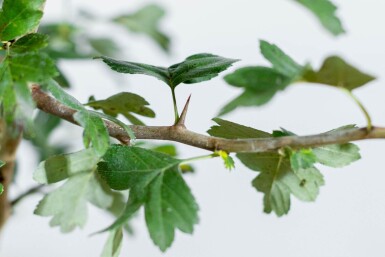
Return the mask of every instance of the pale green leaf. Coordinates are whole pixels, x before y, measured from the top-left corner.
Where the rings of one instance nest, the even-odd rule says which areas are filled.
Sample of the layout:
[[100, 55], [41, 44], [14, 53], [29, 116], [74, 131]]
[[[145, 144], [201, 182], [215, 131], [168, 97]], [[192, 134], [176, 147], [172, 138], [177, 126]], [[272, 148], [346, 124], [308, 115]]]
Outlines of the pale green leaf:
[[121, 228], [120, 229], [112, 230], [109, 233], [109, 235], [106, 243], [105, 243], [101, 257], [118, 257], [120, 254], [121, 244], [122, 246], [123, 232]]
[[272, 137], [269, 133], [249, 127], [218, 118], [214, 118], [213, 121], [214, 121], [219, 125], [215, 125], [210, 128], [207, 132], [209, 135], [219, 137], [231, 139], [246, 138], [261, 138]]
[[165, 12], [161, 6], [153, 4], [145, 6], [136, 12], [132, 14], [124, 15], [119, 16], [113, 19], [114, 22], [121, 25], [125, 27], [129, 30], [133, 32], [144, 34], [150, 37], [162, 48], [167, 51], [169, 50], [170, 39], [167, 35], [160, 30], [159, 25], [160, 20], [164, 16]]
[[311, 149], [300, 149], [300, 150], [292, 152], [290, 155], [290, 160], [291, 166], [294, 171], [297, 171], [301, 169], [307, 169], [313, 167], [313, 166], [317, 161], [317, 159], [315, 155]]
[[100, 159], [93, 149], [89, 148], [75, 153], [53, 156], [44, 161], [40, 163], [33, 175], [34, 180], [39, 183], [46, 184], [55, 183], [59, 181], [63, 180], [73, 175], [80, 173], [87, 173], [96, 169], [97, 164]]
[[359, 160], [361, 158], [358, 146], [351, 143], [345, 143], [347, 144], [335, 145], [330, 145], [318, 147], [313, 149], [313, 152], [316, 157], [317, 161], [318, 162], [324, 165], [337, 168], [346, 166], [350, 164], [355, 161]]
[[340, 19], [336, 15], [337, 7], [329, 0], [294, 0], [301, 4], [311, 11], [317, 17], [324, 27], [334, 35], [339, 35], [344, 33], [345, 31], [342, 25]]

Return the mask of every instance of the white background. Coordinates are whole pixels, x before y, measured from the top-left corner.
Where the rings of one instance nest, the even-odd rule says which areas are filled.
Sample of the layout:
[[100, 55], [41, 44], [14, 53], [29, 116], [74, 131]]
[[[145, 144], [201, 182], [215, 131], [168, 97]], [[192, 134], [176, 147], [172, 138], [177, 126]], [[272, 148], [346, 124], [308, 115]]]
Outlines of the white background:
[[[228, 257], [232, 256], [247, 257], [257, 256], [272, 257], [338, 257], [385, 256], [385, 198], [384, 142], [373, 140], [359, 143], [363, 159], [344, 169], [321, 168], [327, 182], [315, 203], [304, 203], [293, 199], [290, 214], [282, 218], [262, 213], [262, 196], [249, 185], [256, 174], [236, 162], [236, 171], [229, 172], [224, 169], [220, 160], [202, 161], [196, 164], [197, 173], [185, 176], [200, 206], [200, 221], [192, 236], [177, 232], [175, 242], [164, 255], [154, 246], [148, 236], [142, 215], [134, 219], [135, 237], [125, 237], [121, 256], [150, 257], [162, 256], [173, 257]], [[340, 55], [356, 66], [379, 77], [377, 81], [354, 92], [368, 107], [375, 124], [385, 125], [385, 90], [381, 76], [385, 70], [385, 34], [383, 28], [385, 21], [385, 2], [376, 0], [338, 0], [339, 12], [348, 33], [335, 39], [324, 30], [310, 13], [290, 0], [165, 0], [156, 2], [167, 8], [167, 16], [161, 26], [172, 36], [172, 55], [163, 54], [147, 37], [137, 35], [125, 36], [115, 35], [126, 50], [126, 58], [132, 61], [145, 62], [167, 66], [195, 53], [208, 52], [231, 58], [243, 59], [231, 69], [249, 65], [266, 64], [259, 52], [258, 39], [265, 39], [280, 46], [300, 63], [310, 62], [317, 68], [330, 53]], [[299, 84], [277, 95], [272, 102], [261, 108], [242, 108], [223, 118], [268, 131], [282, 127], [300, 134], [318, 133], [347, 124], [365, 125], [365, 119], [352, 101], [336, 89], [318, 85]], [[86, 228], [63, 236], [57, 228], [49, 228], [49, 219], [32, 215], [33, 210], [41, 196], [30, 197], [19, 205], [2, 233], [0, 243], [0, 257], [35, 257], [99, 256], [107, 235], [87, 236], [113, 222], [110, 218], [91, 206]], [[138, 76], [114, 75], [97, 61], [85, 62], [62, 63], [63, 69], [70, 74], [74, 89], [70, 91], [84, 103], [91, 93], [101, 99], [123, 90], [142, 94], [157, 112], [157, 120], [146, 120], [149, 125], [168, 125], [174, 119], [169, 89], [155, 79]], [[211, 120], [225, 103], [241, 92], [228, 86], [220, 77], [204, 83], [180, 86], [177, 91], [180, 109], [188, 95], [193, 93], [187, 125], [190, 130], [203, 133], [213, 124]], [[68, 4], [85, 8], [105, 17], [134, 10], [148, 2], [138, 0], [132, 1], [73, 0], [63, 2], [50, 0], [47, 5], [46, 20], [71, 19]], [[31, 175], [37, 164], [28, 145], [24, 143], [19, 154], [20, 176], [13, 195], [23, 191], [34, 183]], [[67, 124], [65, 128], [54, 136], [80, 141], [81, 130]], [[206, 153], [180, 144], [179, 148], [185, 158]], [[95, 23], [90, 33], [103, 34], [103, 26]], [[115, 34], [123, 31], [116, 29]]]

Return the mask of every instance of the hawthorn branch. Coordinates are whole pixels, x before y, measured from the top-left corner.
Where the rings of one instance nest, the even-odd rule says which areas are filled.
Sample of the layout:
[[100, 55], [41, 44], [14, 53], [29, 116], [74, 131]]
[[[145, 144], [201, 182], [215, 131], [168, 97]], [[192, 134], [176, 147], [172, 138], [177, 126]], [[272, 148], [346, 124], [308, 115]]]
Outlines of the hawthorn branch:
[[[195, 147], [211, 151], [222, 150], [229, 152], [267, 152], [274, 151], [287, 146], [294, 148], [307, 148], [333, 144], [340, 144], [354, 141], [372, 139], [385, 139], [385, 127], [373, 127], [370, 131], [365, 127], [331, 132], [307, 136], [290, 136], [275, 138], [227, 139], [203, 135], [191, 131], [180, 125], [177, 124], [172, 126], [144, 126], [132, 125], [130, 126], [138, 139], [146, 139], [174, 141]], [[41, 90], [39, 86], [32, 86], [32, 96], [38, 108], [47, 113], [51, 114], [75, 124], [79, 125], [74, 119], [73, 115], [77, 112], [76, 111], [62, 104], [58, 101]], [[119, 140], [124, 143], [129, 141], [129, 137], [125, 131], [119, 126], [109, 121], [105, 121], [106, 126], [110, 136]]]

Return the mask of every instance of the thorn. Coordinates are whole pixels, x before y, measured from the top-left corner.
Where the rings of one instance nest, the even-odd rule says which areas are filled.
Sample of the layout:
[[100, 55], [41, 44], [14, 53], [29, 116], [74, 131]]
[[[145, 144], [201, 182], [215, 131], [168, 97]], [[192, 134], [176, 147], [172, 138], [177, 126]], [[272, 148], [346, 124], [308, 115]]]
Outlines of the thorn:
[[185, 121], [188, 109], [189, 103], [190, 103], [191, 95], [191, 93], [187, 100], [183, 110], [178, 121], [175, 125], [178, 126], [185, 126]]

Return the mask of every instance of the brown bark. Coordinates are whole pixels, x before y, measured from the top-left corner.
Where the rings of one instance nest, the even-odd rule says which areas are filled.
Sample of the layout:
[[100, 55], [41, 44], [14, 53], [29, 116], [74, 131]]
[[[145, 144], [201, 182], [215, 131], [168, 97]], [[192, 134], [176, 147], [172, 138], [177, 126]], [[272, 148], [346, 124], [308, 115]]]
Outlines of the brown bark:
[[11, 206], [8, 197], [8, 190], [13, 178], [15, 165], [16, 153], [21, 137], [21, 133], [17, 129], [13, 129], [9, 126], [8, 126], [4, 120], [0, 120], [0, 160], [7, 163], [2, 167], [0, 169], [0, 182], [4, 187], [4, 191], [2, 195], [0, 195], [0, 229], [4, 226], [11, 212]]

